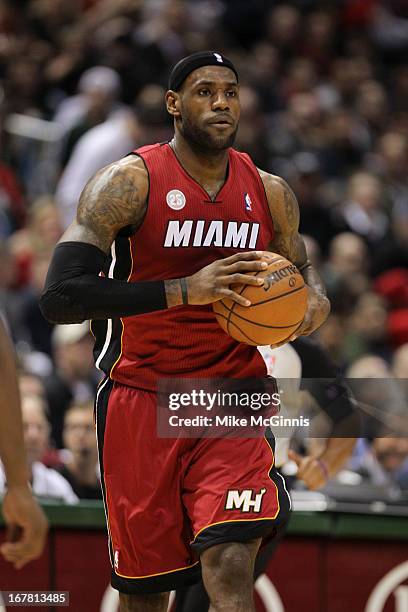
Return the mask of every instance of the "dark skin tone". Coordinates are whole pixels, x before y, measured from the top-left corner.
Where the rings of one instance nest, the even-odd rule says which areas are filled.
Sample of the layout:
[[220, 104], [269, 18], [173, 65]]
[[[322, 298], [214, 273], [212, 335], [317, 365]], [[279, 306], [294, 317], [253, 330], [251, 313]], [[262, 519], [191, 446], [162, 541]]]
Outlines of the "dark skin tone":
[[29, 484], [29, 474], [24, 445], [23, 430], [16, 368], [13, 348], [0, 318], [0, 385], [2, 391], [0, 397], [0, 458], [3, 463], [7, 482], [7, 491], [2, 502], [2, 511], [7, 527], [7, 539], [0, 547], [0, 551], [4, 558], [13, 564], [16, 569], [20, 569], [28, 562], [40, 556], [44, 547], [48, 528], [45, 516], [32, 494]]
[[[226, 67], [210, 66], [197, 69], [188, 76], [179, 92], [166, 92], [167, 111], [174, 117], [175, 135], [171, 145], [176, 155], [189, 174], [214, 198], [226, 179], [228, 160], [228, 148], [233, 142], [240, 115], [239, 92], [234, 73]], [[120, 228], [130, 225], [137, 229], [145, 215], [148, 190], [148, 176], [142, 160], [136, 157], [128, 157], [102, 169], [88, 183], [81, 196], [76, 219], [60, 241], [79, 241], [91, 243], [107, 253]], [[231, 284], [240, 283], [261, 285], [263, 281], [245, 274], [267, 267], [258, 252], [238, 254], [212, 263], [187, 279], [189, 304], [207, 304], [227, 296], [243, 306], [249, 306], [250, 302], [230, 289]], [[283, 255], [299, 267], [307, 262], [306, 250], [299, 234], [299, 208], [295, 197], [285, 180], [259, 170], [265, 187], [275, 227], [275, 237], [268, 249]], [[295, 335], [308, 335], [320, 326], [328, 316], [330, 306], [320, 279], [311, 266], [302, 273], [309, 288], [309, 306], [302, 326]], [[167, 302], [169, 307], [183, 304], [179, 279], [165, 281]]]
[[[240, 114], [239, 89], [234, 72], [224, 66], [205, 66], [194, 71], [188, 76], [178, 92], [168, 91], [166, 95], [167, 110], [174, 119], [175, 135], [170, 145], [183, 167], [207, 192], [213, 200], [226, 180], [228, 165], [228, 148], [233, 144]], [[148, 177], [144, 164], [139, 158], [131, 156], [108, 166], [100, 171], [88, 183], [81, 196], [76, 220], [65, 233], [60, 241], [78, 241], [91, 243], [107, 253], [119, 230], [130, 225], [136, 230], [144, 217], [148, 191]], [[211, 547], [201, 555], [204, 582], [211, 601], [211, 612], [255, 612], [252, 594], [253, 563], [260, 543], [258, 539], [246, 544], [231, 542]], [[190, 304], [207, 304], [227, 296], [243, 306], [251, 305], [247, 300], [230, 289], [232, 283], [263, 285], [263, 280], [246, 274], [268, 267], [260, 252], [242, 253], [214, 262], [186, 279]], [[299, 224], [299, 208], [295, 197], [287, 184], [278, 177], [259, 171], [264, 184], [275, 227], [275, 238], [268, 248], [283, 255], [299, 267], [307, 263], [306, 250], [298, 232]], [[329, 312], [329, 302], [325, 296], [323, 286], [316, 272], [308, 266], [303, 273], [309, 288], [308, 309], [302, 327], [296, 334], [310, 334], [324, 322]], [[149, 595], [120, 595], [121, 610], [142, 611], [150, 610], [165, 611], [167, 607], [167, 595], [162, 593]], [[169, 307], [183, 304], [179, 278], [165, 281], [167, 302]]]

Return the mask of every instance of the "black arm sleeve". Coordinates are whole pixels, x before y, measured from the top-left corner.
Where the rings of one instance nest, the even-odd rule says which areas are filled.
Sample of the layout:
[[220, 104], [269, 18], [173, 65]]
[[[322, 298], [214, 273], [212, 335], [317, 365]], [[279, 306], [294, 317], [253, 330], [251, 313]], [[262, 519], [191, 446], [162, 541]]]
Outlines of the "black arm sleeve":
[[131, 283], [99, 276], [107, 256], [96, 246], [81, 242], [66, 242], [57, 245], [48, 272], [43, 293], [40, 299], [40, 308], [43, 315], [49, 322], [63, 324], [78, 323], [88, 319], [106, 319], [147, 313], [167, 308], [164, 281], [152, 281]]
[[329, 417], [334, 424], [342, 421], [346, 418], [354, 413], [356, 408], [356, 402], [352, 393], [340, 370], [334, 363], [330, 357], [322, 348], [319, 344], [309, 337], [299, 337], [292, 344], [301, 359], [302, 365], [302, 379], [301, 388], [308, 391], [315, 399], [320, 407]]

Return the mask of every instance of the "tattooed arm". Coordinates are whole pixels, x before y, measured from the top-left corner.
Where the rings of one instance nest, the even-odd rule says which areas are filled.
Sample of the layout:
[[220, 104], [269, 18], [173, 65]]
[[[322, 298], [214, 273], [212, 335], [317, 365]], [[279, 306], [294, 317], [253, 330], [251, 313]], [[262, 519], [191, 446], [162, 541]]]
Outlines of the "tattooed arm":
[[268, 247], [268, 250], [281, 254], [296, 265], [300, 270], [309, 289], [308, 308], [302, 325], [294, 337], [301, 335], [309, 335], [324, 323], [330, 311], [330, 303], [326, 296], [325, 288], [320, 277], [308, 260], [305, 246], [303, 240], [299, 234], [299, 222], [300, 218], [299, 207], [295, 195], [287, 183], [281, 178], [259, 170], [264, 185], [273, 222], [275, 233], [273, 240]]
[[121, 229], [129, 226], [135, 231], [141, 224], [146, 211], [148, 192], [148, 175], [142, 159], [130, 156], [104, 168], [89, 181], [81, 195], [76, 219], [64, 234], [56, 248], [48, 272], [44, 291], [40, 300], [40, 307], [45, 318], [54, 323], [76, 323], [89, 319], [104, 319], [129, 316], [156, 311], [183, 304], [207, 304], [221, 299], [226, 296], [243, 305], [247, 305], [245, 298], [231, 290], [229, 284], [236, 283], [256, 284], [260, 280], [243, 273], [262, 269], [261, 253], [242, 253], [212, 263], [188, 278], [137, 282], [133, 283], [99, 276], [112, 243]]
[[95, 174], [86, 185], [80, 197], [76, 219], [66, 231], [60, 240], [60, 244], [66, 242], [82, 242], [92, 244], [105, 253], [108, 252], [119, 230], [126, 226], [139, 226], [146, 211], [148, 190], [148, 176], [142, 160], [133, 156], [129, 156], [104, 168]]

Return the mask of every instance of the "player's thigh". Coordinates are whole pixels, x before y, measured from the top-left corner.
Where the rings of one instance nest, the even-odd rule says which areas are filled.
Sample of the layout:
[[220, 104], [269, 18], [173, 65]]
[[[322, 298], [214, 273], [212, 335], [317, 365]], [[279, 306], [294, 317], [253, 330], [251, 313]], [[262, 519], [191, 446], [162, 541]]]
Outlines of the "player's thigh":
[[129, 595], [122, 593], [119, 594], [120, 608], [120, 612], [166, 612], [168, 607], [169, 597], [169, 593], [159, 593], [139, 595]]

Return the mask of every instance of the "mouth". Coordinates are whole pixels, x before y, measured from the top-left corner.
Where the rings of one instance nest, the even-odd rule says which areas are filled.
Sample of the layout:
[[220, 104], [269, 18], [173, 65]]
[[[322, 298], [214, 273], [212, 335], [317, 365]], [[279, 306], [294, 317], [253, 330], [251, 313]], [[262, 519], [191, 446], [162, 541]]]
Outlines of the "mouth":
[[226, 126], [233, 126], [233, 122], [231, 119], [227, 118], [220, 118], [209, 122], [210, 125], [221, 126], [225, 127]]

